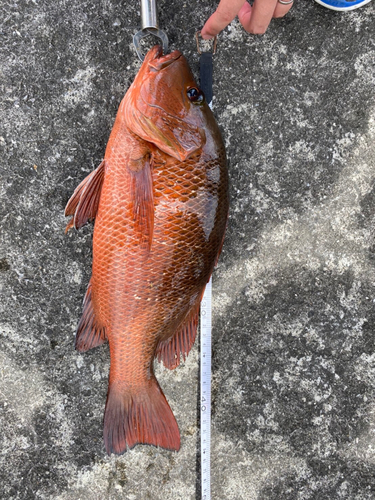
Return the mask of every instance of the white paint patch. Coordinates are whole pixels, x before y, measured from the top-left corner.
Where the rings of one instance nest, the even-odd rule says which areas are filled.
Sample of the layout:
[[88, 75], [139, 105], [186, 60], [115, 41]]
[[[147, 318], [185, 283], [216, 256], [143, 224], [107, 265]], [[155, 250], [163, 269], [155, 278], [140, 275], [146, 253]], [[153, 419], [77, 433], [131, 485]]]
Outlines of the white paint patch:
[[0, 352], [0, 393], [3, 403], [6, 408], [11, 410], [16, 419], [23, 424], [30, 422], [34, 411], [38, 408], [42, 407], [45, 402], [46, 395], [43, 389], [44, 385], [44, 380], [40, 373], [35, 369], [29, 367], [27, 372], [20, 370], [15, 367], [14, 362], [8, 357], [4, 353]]
[[212, 457], [227, 457], [224, 463], [222, 460], [216, 462], [213, 458], [212, 473], [212, 498], [231, 500], [258, 500], [260, 494], [265, 486], [271, 486], [273, 482], [277, 483], [280, 477], [289, 473], [291, 474], [296, 473], [300, 475], [302, 470], [308, 472], [304, 459], [293, 458], [293, 453], [277, 454], [272, 453], [260, 455], [252, 455], [245, 450], [240, 442], [235, 444], [227, 439], [222, 434], [218, 435], [214, 430], [213, 434], [215, 438], [213, 442]]
[[[375, 400], [368, 410], [364, 418], [367, 424], [365, 430], [356, 438], [343, 446], [339, 452], [344, 460], [360, 460], [373, 466], [375, 465]], [[373, 361], [371, 366], [374, 366]]]
[[80, 102], [85, 102], [87, 98], [92, 90], [92, 80], [95, 74], [95, 67], [87, 67], [85, 70], [81, 69], [77, 71], [73, 78], [65, 82], [68, 87], [66, 92], [63, 97], [65, 103], [71, 105], [75, 105]]
[[[331, 270], [340, 274], [350, 269], [362, 280], [375, 280], [375, 270], [368, 263], [368, 249], [372, 237], [370, 230], [359, 227], [358, 222], [363, 197], [371, 191], [375, 178], [375, 171], [372, 160], [375, 155], [375, 134], [374, 109], [367, 134], [359, 139], [359, 145], [352, 153], [347, 165], [343, 170], [333, 190], [332, 195], [319, 205], [280, 224], [267, 225], [259, 238], [254, 258], [240, 260], [221, 274], [214, 284], [214, 295], [213, 306], [215, 315], [225, 315], [227, 307], [231, 305], [240, 291], [247, 287], [247, 292], [255, 301], [262, 299], [262, 278], [265, 273], [277, 272], [290, 266], [297, 265], [314, 271], [322, 267], [326, 270]], [[353, 138], [348, 136], [336, 143], [336, 155], [342, 158], [348, 155], [347, 151], [351, 146]], [[227, 290], [224, 294], [216, 290]], [[303, 149], [302, 143], [297, 146]]]

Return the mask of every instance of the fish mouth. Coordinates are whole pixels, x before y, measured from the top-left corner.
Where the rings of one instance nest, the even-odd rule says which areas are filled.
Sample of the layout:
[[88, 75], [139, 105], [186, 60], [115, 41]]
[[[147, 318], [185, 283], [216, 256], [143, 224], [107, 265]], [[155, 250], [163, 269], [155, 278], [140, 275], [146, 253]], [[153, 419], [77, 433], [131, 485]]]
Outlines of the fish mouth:
[[162, 46], [155, 46], [149, 51], [147, 59], [148, 59], [148, 63], [149, 67], [153, 68], [154, 70], [159, 71], [169, 66], [183, 55], [177, 49], [169, 54], [163, 56]]

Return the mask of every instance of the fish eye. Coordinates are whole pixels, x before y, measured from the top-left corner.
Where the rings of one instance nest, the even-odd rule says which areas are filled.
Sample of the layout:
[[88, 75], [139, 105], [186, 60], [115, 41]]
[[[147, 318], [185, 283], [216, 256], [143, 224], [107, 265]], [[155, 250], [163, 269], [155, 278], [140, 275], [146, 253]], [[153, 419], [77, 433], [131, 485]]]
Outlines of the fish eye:
[[187, 89], [187, 95], [190, 101], [195, 104], [201, 104], [204, 102], [205, 98], [203, 93], [200, 89], [193, 87]]

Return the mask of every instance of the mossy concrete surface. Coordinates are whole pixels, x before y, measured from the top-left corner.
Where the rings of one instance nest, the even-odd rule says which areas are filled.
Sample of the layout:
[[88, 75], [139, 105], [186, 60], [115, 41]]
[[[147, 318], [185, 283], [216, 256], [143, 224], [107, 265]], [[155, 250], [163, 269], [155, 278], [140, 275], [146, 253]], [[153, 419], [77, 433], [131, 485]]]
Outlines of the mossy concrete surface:
[[[248, 36], [235, 20], [221, 35], [215, 59], [214, 110], [224, 135], [229, 161], [231, 206], [227, 237], [213, 283], [213, 359], [212, 498], [223, 500], [342, 500], [375, 499], [375, 246], [374, 235], [375, 209], [375, 2], [344, 15], [324, 9], [311, 0], [299, 0], [285, 19], [274, 20], [264, 37]], [[77, 184], [101, 162], [118, 105], [139, 67], [131, 37], [140, 27], [139, 3], [116, 0], [4, 0], [1, 4], [0, 211], [0, 498], [9, 499], [99, 500], [104, 499], [154, 500], [199, 499], [198, 345], [194, 348], [187, 361], [173, 372], [157, 366], [158, 377], [180, 425], [182, 442], [179, 454], [142, 445], [119, 457], [106, 455], [101, 437], [110, 356], [106, 345], [81, 355], [74, 350], [74, 335], [91, 269], [92, 224], [65, 236], [64, 206]], [[210, 2], [159, 1], [161, 27], [168, 33], [171, 48], [183, 51], [196, 74], [198, 63], [194, 35], [217, 4]]]

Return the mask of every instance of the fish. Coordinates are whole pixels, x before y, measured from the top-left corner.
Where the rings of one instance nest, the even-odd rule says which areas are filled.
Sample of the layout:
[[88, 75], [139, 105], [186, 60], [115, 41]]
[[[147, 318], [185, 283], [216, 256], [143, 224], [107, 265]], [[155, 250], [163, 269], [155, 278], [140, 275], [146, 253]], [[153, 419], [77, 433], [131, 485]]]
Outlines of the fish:
[[94, 218], [92, 275], [84, 298], [82, 316], [77, 326], [75, 348], [83, 353], [108, 341], [110, 354], [109, 382], [104, 417], [104, 442], [107, 453], [121, 454], [139, 444], [148, 444], [175, 451], [180, 450], [180, 433], [175, 417], [155, 376], [154, 358], [172, 370], [185, 360], [195, 341], [201, 300], [222, 248], [228, 218], [229, 198], [226, 154], [219, 128], [202, 92], [199, 88], [184, 56], [177, 50], [163, 56], [161, 46], [155, 46], [146, 54], [143, 64], [120, 104], [102, 163], [79, 184], [66, 206], [65, 215], [71, 217], [66, 229], [79, 228]]

